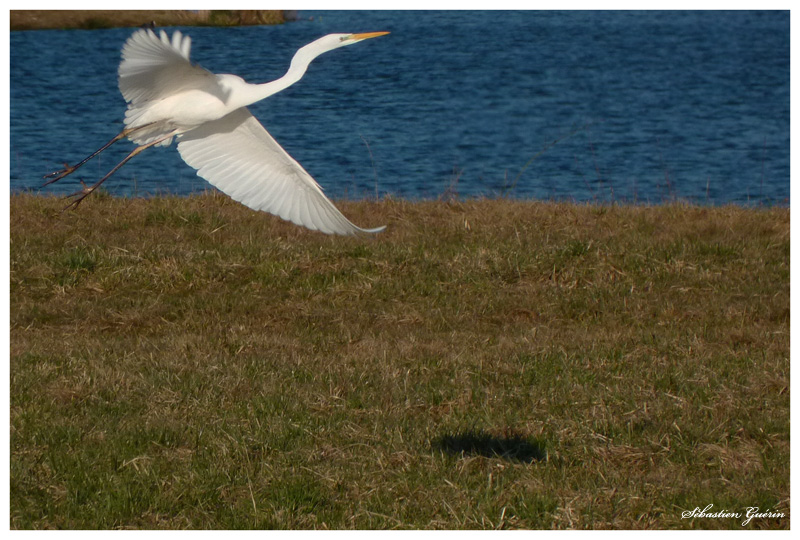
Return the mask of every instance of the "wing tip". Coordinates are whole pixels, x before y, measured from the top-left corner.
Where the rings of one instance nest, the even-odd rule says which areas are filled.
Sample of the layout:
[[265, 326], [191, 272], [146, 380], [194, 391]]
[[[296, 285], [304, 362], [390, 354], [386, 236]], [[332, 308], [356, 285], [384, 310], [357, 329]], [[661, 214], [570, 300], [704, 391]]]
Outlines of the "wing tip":
[[359, 233], [362, 233], [366, 235], [370, 235], [377, 234], [382, 232], [386, 229], [386, 225], [374, 228], [369, 228], [369, 229], [357, 227]]
[[337, 226], [333, 227], [324, 225], [307, 223], [284, 218], [278, 215], [283, 219], [310, 230], [330, 235], [368, 237], [383, 232], [387, 226], [382, 226], [374, 228], [362, 228], [357, 226], [348, 220], [344, 226]]

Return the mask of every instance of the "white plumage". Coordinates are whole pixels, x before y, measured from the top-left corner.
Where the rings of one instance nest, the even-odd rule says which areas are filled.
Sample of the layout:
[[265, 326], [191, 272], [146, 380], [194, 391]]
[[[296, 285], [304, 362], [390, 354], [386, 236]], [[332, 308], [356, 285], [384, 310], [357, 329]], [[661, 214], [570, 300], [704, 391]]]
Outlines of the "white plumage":
[[246, 107], [295, 83], [302, 77], [311, 61], [324, 52], [386, 33], [350, 34], [332, 34], [319, 39], [297, 51], [286, 74], [278, 80], [263, 84], [249, 84], [236, 75], [216, 75], [190, 62], [191, 39], [177, 31], [169, 38], [163, 30], [157, 36], [151, 29], [136, 31], [125, 43], [119, 68], [119, 88], [128, 105], [125, 117], [125, 130], [99, 150], [78, 164], [47, 176], [49, 184], [66, 176], [119, 139], [127, 137], [139, 146], [107, 175], [94, 185], [72, 195], [78, 197], [71, 205], [76, 205], [133, 156], [151, 146], [167, 146], [177, 137], [179, 155], [202, 177], [235, 200], [253, 209], [268, 212], [299, 225], [326, 233], [347, 235], [379, 232], [386, 227], [363, 229], [351, 223], [324, 194], [320, 186], [270, 135]]
[[203, 125], [179, 136], [178, 149], [184, 161], [197, 170], [198, 174], [232, 198], [255, 210], [265, 211], [302, 226], [327, 233], [347, 234], [379, 232], [385, 228], [363, 229], [354, 225], [337, 209], [310, 175], [292, 158], [281, 147], [246, 108], [240, 108], [220, 119]]

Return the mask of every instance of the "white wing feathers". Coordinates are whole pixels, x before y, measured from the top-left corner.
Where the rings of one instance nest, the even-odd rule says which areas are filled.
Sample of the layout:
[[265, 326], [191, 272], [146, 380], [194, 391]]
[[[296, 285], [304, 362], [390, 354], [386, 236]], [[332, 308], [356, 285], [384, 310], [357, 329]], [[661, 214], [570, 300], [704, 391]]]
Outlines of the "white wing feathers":
[[183, 36], [180, 31], [174, 31], [171, 42], [166, 33], [162, 30], [159, 37], [150, 29], [136, 31], [127, 41], [122, 50], [122, 59], [118, 72], [120, 90], [125, 100], [133, 106], [141, 105], [146, 102], [158, 100], [186, 89], [206, 87], [215, 77], [212, 73], [196, 65], [192, 65], [189, 58], [191, 45], [190, 36]]
[[179, 136], [178, 151], [185, 162], [197, 170], [199, 175], [235, 200], [255, 210], [265, 211], [302, 226], [329, 234], [349, 235], [379, 232], [386, 228], [362, 229], [350, 222], [324, 194], [316, 182], [270, 135], [246, 108], [241, 108], [220, 119], [203, 125]]

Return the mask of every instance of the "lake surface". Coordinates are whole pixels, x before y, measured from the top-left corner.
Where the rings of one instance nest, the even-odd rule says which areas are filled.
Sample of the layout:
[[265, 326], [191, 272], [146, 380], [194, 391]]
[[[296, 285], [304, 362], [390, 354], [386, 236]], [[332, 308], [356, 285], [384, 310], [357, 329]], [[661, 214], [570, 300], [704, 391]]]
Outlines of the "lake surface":
[[[217, 73], [235, 73], [254, 83], [280, 78], [297, 48], [329, 32], [388, 31], [392, 34], [327, 53], [314, 61], [301, 82], [250, 108], [283, 147], [309, 171], [333, 198], [383, 197], [434, 198], [453, 193], [461, 197], [491, 196], [586, 201], [658, 203], [676, 198], [704, 204], [789, 205], [790, 13], [761, 11], [631, 12], [546, 11], [301, 12], [298, 21], [279, 26], [228, 28], [181, 28], [192, 37], [192, 60]], [[43, 175], [84, 157], [121, 130], [125, 105], [115, 82], [121, 47], [133, 29], [36, 31], [10, 33], [11, 190], [39, 189]], [[174, 146], [150, 149], [134, 159], [103, 185], [115, 195], [186, 194], [211, 188], [179, 156]], [[65, 195], [77, 189], [79, 179], [94, 183], [133, 148], [124, 141], [64, 180], [41, 191]]]

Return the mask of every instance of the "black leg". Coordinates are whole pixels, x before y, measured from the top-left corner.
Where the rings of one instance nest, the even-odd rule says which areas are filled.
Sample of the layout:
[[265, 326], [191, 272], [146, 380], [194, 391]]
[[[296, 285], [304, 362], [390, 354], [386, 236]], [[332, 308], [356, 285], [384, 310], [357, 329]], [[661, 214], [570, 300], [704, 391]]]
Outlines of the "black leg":
[[43, 178], [48, 180], [41, 186], [42, 188], [63, 178], [76, 170], [116, 142], [141, 129], [150, 125], [149, 123], [148, 125], [125, 129], [96, 151], [75, 165], [71, 166], [65, 163], [65, 168], [61, 170], [45, 175]]
[[[177, 133], [172, 132], [167, 135], [151, 142], [136, 148], [101, 179], [91, 186], [87, 186], [81, 182], [83, 189], [69, 195], [65, 198], [75, 197], [75, 199], [62, 210], [77, 208], [80, 203], [126, 163], [136, 155], [144, 150], [172, 137]], [[107, 146], [113, 143], [113, 139]]]

